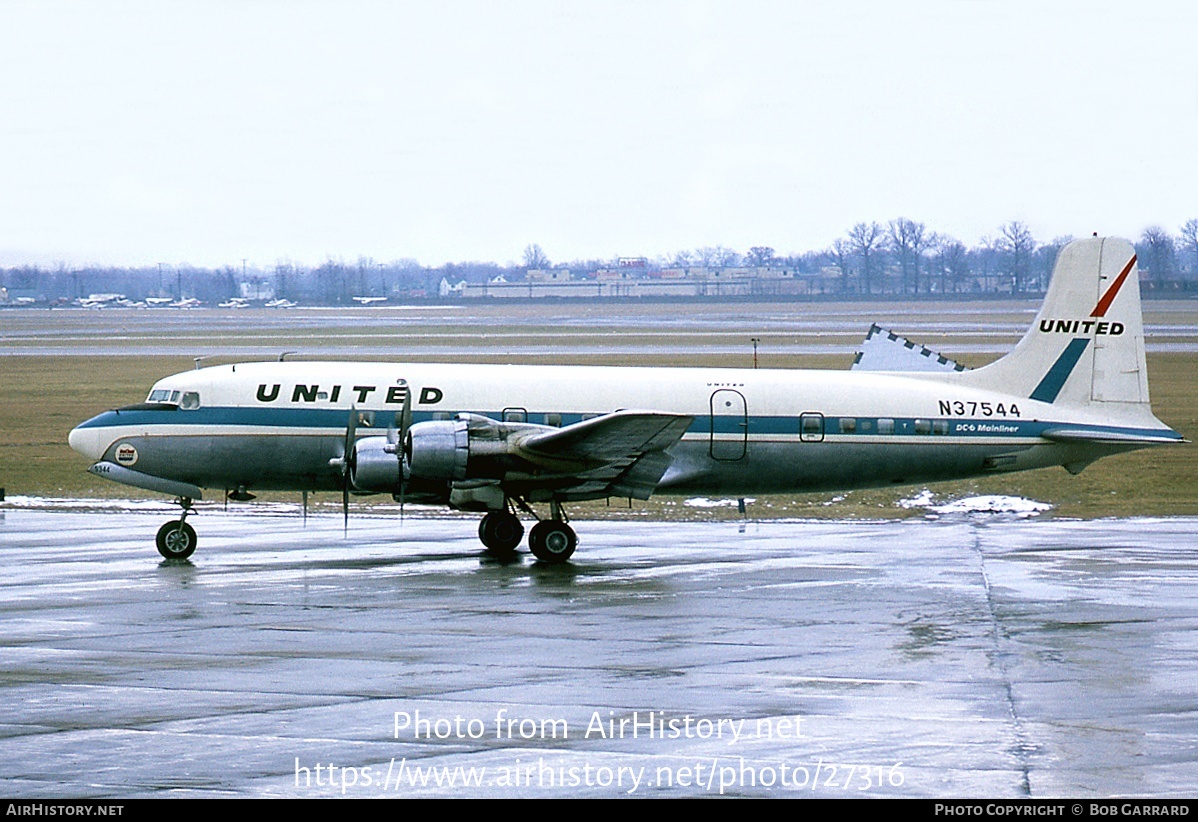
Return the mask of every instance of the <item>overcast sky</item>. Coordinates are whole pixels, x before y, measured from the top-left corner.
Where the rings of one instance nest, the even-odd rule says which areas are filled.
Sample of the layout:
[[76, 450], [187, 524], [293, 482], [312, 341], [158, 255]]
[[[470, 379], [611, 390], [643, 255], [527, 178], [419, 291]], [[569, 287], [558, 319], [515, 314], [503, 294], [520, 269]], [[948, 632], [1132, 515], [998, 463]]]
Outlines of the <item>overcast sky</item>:
[[781, 253], [824, 248], [856, 222], [910, 217], [971, 244], [1018, 218], [1041, 240], [1093, 232], [1134, 237], [1154, 223], [1172, 232], [1198, 214], [1198, 2], [1016, 2], [1012, 0], [869, 2], [443, 2], [101, 2], [0, 1], [0, 263], [134, 264], [318, 263], [327, 258], [416, 259], [426, 265], [469, 260], [516, 261], [528, 243], [539, 243], [552, 260], [662, 254], [721, 243], [738, 251], [765, 244]]

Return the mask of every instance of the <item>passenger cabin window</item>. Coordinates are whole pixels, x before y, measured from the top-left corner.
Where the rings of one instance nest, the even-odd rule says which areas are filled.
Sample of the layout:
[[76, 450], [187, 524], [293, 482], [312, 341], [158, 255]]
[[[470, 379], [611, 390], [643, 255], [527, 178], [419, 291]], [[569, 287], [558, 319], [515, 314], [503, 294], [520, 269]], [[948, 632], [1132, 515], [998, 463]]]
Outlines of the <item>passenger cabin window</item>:
[[922, 419], [916, 419], [914, 422], [915, 433], [924, 435], [932, 433], [932, 424], [930, 420]]
[[840, 418], [839, 423], [840, 431], [843, 433], [855, 433], [857, 426], [857, 420], [854, 418]]
[[198, 392], [183, 392], [179, 405], [182, 410], [194, 410], [200, 408], [200, 397]]
[[877, 430], [879, 434], [887, 435], [894, 433], [895, 423], [894, 419], [882, 418], [877, 420]]

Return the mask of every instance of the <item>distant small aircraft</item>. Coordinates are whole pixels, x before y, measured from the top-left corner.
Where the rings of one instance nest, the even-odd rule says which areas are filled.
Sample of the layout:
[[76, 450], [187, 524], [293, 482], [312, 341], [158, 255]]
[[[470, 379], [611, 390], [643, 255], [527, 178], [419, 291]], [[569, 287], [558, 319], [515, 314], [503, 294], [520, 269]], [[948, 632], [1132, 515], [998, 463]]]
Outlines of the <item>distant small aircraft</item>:
[[266, 302], [264, 306], [268, 308], [289, 308], [296, 307], [298, 303], [283, 299], [277, 299]]
[[218, 304], [219, 307], [224, 308], [242, 309], [248, 307], [248, 299], [244, 298], [232, 298]]
[[607, 497], [647, 498], [661, 492], [732, 495], [850, 489], [971, 477], [1059, 465], [1075, 474], [1100, 457], [1184, 439], [1155, 417], [1150, 409], [1136, 258], [1127, 241], [1095, 238], [1072, 242], [1060, 252], [1048, 294], [1034, 324], [1011, 353], [984, 368], [967, 370], [878, 328], [855, 370], [831, 371], [317, 362], [272, 362], [216, 366], [177, 374], [156, 382], [144, 403], [100, 414], [72, 430], [70, 446], [94, 461], [91, 473], [176, 497], [184, 513], [158, 530], [157, 548], [167, 558], [187, 558], [196, 548], [196, 533], [186, 519], [203, 488], [223, 488], [231, 499], [251, 499], [250, 490], [341, 491], [346, 518], [350, 494], [392, 494], [393, 498], [484, 512], [478, 534], [490, 553], [510, 557], [524, 537], [520, 514], [536, 520], [529, 533], [529, 549], [543, 563], [563, 562], [573, 554], [578, 540], [564, 513], [569, 502]]
[[92, 294], [85, 298], [79, 298], [74, 301], [76, 305], [91, 308], [97, 308], [109, 305], [118, 304], [125, 299], [125, 294], [105, 293], [103, 294]]
[[378, 302], [384, 302], [389, 298], [383, 297], [355, 296], [353, 300], [363, 305], [363, 306]]

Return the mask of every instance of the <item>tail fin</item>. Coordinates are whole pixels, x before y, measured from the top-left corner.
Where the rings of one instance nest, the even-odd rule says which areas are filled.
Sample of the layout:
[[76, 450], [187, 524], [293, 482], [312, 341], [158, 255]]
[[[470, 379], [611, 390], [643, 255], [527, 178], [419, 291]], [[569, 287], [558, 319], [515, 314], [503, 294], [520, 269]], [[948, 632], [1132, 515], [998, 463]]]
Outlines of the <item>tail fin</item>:
[[985, 367], [957, 375], [960, 382], [1063, 406], [1078, 407], [1100, 402], [1117, 415], [1121, 407], [1133, 413], [1148, 410], [1149, 396], [1135, 249], [1125, 239], [1089, 238], [1072, 242], [1060, 251], [1044, 303], [1032, 327], [1008, 355]]

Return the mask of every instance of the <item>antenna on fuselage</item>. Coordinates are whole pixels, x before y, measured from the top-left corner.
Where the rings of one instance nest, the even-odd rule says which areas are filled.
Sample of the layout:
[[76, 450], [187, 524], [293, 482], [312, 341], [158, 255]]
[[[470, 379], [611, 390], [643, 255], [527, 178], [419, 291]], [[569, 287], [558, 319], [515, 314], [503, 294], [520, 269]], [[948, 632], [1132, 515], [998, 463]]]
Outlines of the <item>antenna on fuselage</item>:
[[200, 365], [201, 361], [207, 358], [206, 356], [198, 356], [193, 358], [195, 366], [195, 370], [199, 370], [201, 366]]
[[297, 351], [285, 351], [280, 354], [278, 358], [278, 362], [284, 362], [286, 356], [298, 353]]

